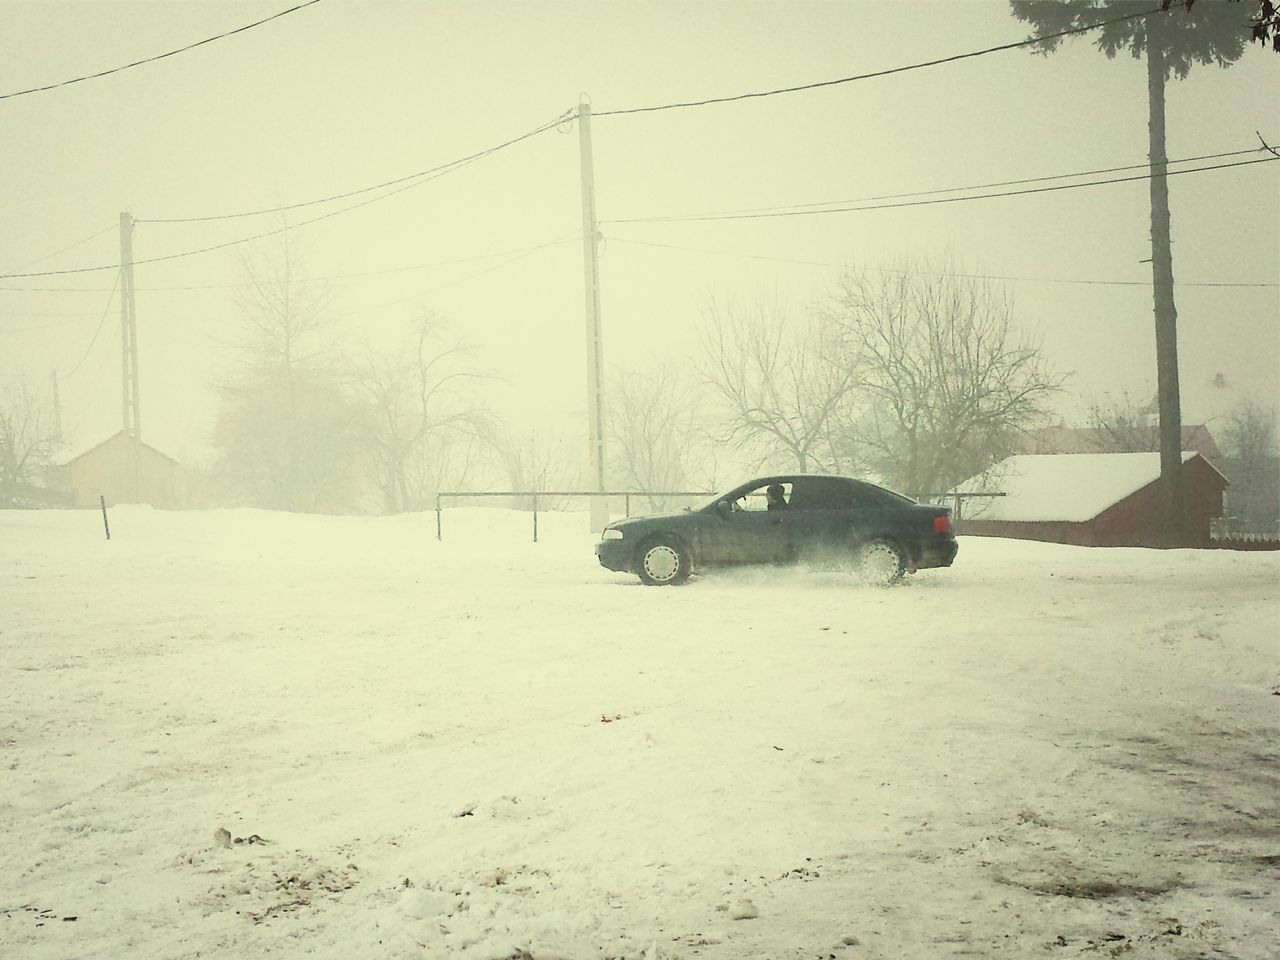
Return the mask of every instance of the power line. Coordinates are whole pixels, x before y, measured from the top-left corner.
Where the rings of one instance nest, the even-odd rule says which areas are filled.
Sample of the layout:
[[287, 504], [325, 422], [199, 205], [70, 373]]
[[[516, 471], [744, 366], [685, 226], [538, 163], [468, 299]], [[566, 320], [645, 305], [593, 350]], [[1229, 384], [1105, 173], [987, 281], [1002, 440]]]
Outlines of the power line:
[[[1148, 169], [1151, 165], [1149, 160], [1141, 163], [1062, 174], [985, 183], [959, 187], [954, 187], [876, 195], [832, 201], [715, 211], [715, 215], [762, 213], [824, 207], [842, 204], [849, 204], [969, 191], [1077, 178], [1138, 169]], [[1264, 148], [1257, 147], [1240, 150], [1164, 161], [1164, 166], [1252, 154], [1263, 152]]]
[[95, 344], [101, 332], [115, 296], [119, 281], [119, 274], [112, 288], [97, 327], [89, 344], [81, 358], [69, 372], [65, 375], [64, 379], [69, 378], [77, 372], [88, 357]]
[[572, 116], [573, 111], [566, 111], [554, 120], [519, 136], [464, 157], [421, 171], [380, 183], [321, 198], [269, 208], [226, 214], [176, 218], [155, 218], [137, 219], [136, 222], [154, 224], [207, 222], [239, 218], [286, 211], [342, 199], [446, 172], [484, 157], [532, 137], [564, 122]]
[[912, 71], [1033, 45], [1088, 32], [1098, 28], [1163, 12], [1161, 6], [1149, 10], [1113, 18], [1085, 26], [1068, 29], [980, 50], [912, 64], [830, 80], [729, 96], [609, 111], [593, 112], [593, 117], [617, 116], [726, 103], [818, 89]]
[[[501, 262], [467, 275], [430, 288], [429, 293], [433, 294], [438, 291], [457, 286], [506, 267], [539, 251], [571, 242], [578, 242], [581, 238], [580, 231], [575, 230], [563, 235], [557, 239], [533, 246], [488, 256], [503, 256], [508, 258]], [[418, 299], [420, 294], [407, 297], [403, 297], [375, 305], [372, 309], [381, 309]], [[468, 258], [473, 261], [486, 258]], [[467, 261], [451, 261], [451, 263], [458, 263]]]
[[302, 3], [266, 18], [217, 35], [210, 37], [171, 51], [106, 70], [46, 85], [0, 95], [0, 100], [41, 92], [85, 81], [99, 78], [170, 57], [236, 34], [241, 33], [319, 2], [321, 0], [307, 0]]
[[[295, 283], [307, 283], [355, 279], [462, 264], [505, 257], [520, 257], [544, 249], [580, 239], [580, 232], [576, 231], [539, 244], [465, 257], [365, 271], [309, 277], [291, 281]], [[223, 284], [158, 286], [136, 287], [139, 292], [201, 291], [227, 289], [241, 289], [257, 285], [250, 283], [229, 283]], [[0, 287], [0, 291], [19, 292], [96, 293], [107, 292], [107, 288], [15, 287]], [[78, 318], [90, 317], [95, 314], [78, 314]], [[56, 316], [72, 316], [68, 314], [56, 314]], [[42, 316], [55, 316], [55, 314], [42, 314]], [[28, 317], [38, 314], [23, 314]], [[277, 281], [265, 281], [269, 284]]]
[[[538, 127], [526, 134], [489, 149], [438, 167], [435, 172], [404, 183], [403, 179], [392, 182], [402, 184], [387, 192], [297, 223], [233, 240], [172, 254], [133, 261], [135, 266], [169, 261], [227, 248], [251, 241], [265, 238], [325, 220], [393, 196], [431, 181], [503, 148], [562, 124], [565, 114], [555, 119]], [[17, 279], [90, 273], [119, 269], [120, 263], [40, 272], [0, 274], [0, 279]]]
[[[850, 264], [825, 261], [819, 261], [777, 257], [639, 240], [623, 237], [611, 236], [606, 239], [626, 244], [764, 261], [823, 267], [846, 268]], [[993, 280], [1012, 282], [1051, 283], [1081, 285], [1151, 287], [1150, 281], [1101, 280], [1097, 279], [1030, 277], [952, 272], [944, 272], [936, 275], [959, 278]], [[1176, 287], [1221, 288], [1280, 288], [1280, 283], [1272, 282], [1189, 282], [1177, 281]], [[876, 272], [901, 273], [908, 272], [889, 268], [869, 268]]]
[[[1146, 180], [1153, 176], [1149, 174], [1002, 192], [858, 206], [832, 206], [819, 209], [795, 208], [759, 213], [703, 214], [599, 220], [601, 224], [721, 221], [808, 216], [824, 214], [868, 211], [923, 206], [1036, 194]], [[1278, 158], [1270, 156], [1263, 158], [1165, 172], [1166, 176], [1217, 170], [1248, 165], [1273, 162]]]
[[55, 257], [78, 247], [110, 232], [118, 229], [118, 223], [113, 223], [106, 228], [60, 249], [16, 267], [17, 270], [22, 270]]
[[[509, 256], [521, 256], [578, 239], [580, 235], [575, 231], [572, 236], [560, 238], [535, 245], [473, 256], [419, 264], [350, 273], [303, 278], [292, 282], [304, 283], [356, 279], [467, 263]], [[220, 289], [241, 289], [255, 284], [238, 283], [228, 284], [185, 286], [140, 287], [138, 291], [190, 291]], [[267, 283], [284, 283], [289, 281], [267, 281]]]

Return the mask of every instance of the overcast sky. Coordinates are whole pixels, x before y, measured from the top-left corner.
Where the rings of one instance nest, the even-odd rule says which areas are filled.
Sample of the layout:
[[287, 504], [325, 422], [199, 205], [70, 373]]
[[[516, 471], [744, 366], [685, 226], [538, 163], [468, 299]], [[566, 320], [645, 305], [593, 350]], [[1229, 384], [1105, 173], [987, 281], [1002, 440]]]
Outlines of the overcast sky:
[[[236, 213], [332, 196], [428, 169], [524, 134], [590, 98], [595, 113], [793, 86], [978, 50], [1028, 36], [1002, 0], [959, 2], [600, 3], [323, 2], [256, 28], [122, 73], [0, 101], [0, 274], [117, 264], [122, 210], [143, 221]], [[779, 298], [799, 313], [830, 289], [841, 265], [896, 266], [906, 260], [1009, 278], [1017, 318], [1059, 370], [1074, 372], [1060, 407], [1069, 419], [1106, 390], [1149, 397], [1155, 386], [1147, 182], [871, 212], [733, 221], [621, 223], [617, 220], [819, 203], [1142, 164], [1147, 154], [1147, 91], [1142, 61], [1104, 58], [1083, 38], [1046, 59], [1017, 49], [885, 78], [720, 105], [594, 119], [596, 202], [605, 240], [601, 270], [605, 363], [612, 369], [689, 356], [707, 298]], [[483, 348], [479, 362], [505, 377], [493, 401], [523, 428], [585, 432], [585, 355], [578, 134], [553, 129], [416, 188], [298, 230], [311, 276], [332, 278], [337, 317], [351, 342], [388, 340], [426, 308]], [[1272, 401], [1280, 392], [1280, 164], [1266, 163], [1170, 178], [1185, 422], [1213, 421], [1247, 393]], [[232, 249], [136, 267], [143, 438], [181, 459], [202, 456], [215, 409], [207, 384], [222, 360], [216, 343], [234, 324], [233, 286], [244, 279]], [[120, 336], [114, 272], [0, 280], [0, 378], [26, 377], [43, 390], [58, 370], [67, 434], [82, 448], [120, 429]], [[104, 2], [0, 4], [0, 95], [57, 82], [159, 54], [277, 13], [290, 3]], [[1231, 69], [1201, 68], [1169, 89], [1168, 156], [1188, 159], [1280, 142], [1280, 57], [1254, 44]], [[138, 223], [133, 248], [140, 261], [277, 229], [279, 215], [189, 224]], [[293, 223], [350, 204], [351, 200], [293, 211]], [[1213, 288], [1193, 283], [1268, 284]]]

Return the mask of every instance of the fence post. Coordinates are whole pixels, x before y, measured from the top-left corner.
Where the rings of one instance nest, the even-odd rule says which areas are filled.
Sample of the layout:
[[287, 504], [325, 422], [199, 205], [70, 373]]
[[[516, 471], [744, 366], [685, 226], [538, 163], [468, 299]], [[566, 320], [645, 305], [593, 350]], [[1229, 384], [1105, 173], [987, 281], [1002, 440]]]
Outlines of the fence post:
[[436, 501], [437, 538], [438, 541], [442, 540], [442, 525], [441, 502], [440, 494], [437, 492]]
[[533, 542], [538, 543], [538, 502], [537, 495], [535, 492], [532, 499], [533, 505]]
[[624, 505], [625, 503], [625, 517], [628, 518], [630, 517], [630, 495], [629, 493], [625, 495]]

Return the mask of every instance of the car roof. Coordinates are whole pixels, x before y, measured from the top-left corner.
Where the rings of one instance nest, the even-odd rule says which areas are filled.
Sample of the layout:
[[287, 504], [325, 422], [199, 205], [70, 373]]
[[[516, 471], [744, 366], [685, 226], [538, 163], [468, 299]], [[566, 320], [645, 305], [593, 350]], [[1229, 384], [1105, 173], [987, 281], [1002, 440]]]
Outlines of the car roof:
[[854, 478], [840, 475], [812, 473], [792, 474], [761, 477], [738, 486], [761, 485], [771, 483], [785, 483], [808, 479], [831, 479], [861, 483], [867, 482]]
[[804, 473], [767, 476], [748, 481], [733, 488], [732, 490], [749, 489], [773, 483], [794, 483], [801, 480], [813, 479], [838, 480], [852, 483], [864, 487], [884, 491], [895, 496], [909, 500], [905, 495], [891, 489], [867, 480], [841, 475], [818, 473]]

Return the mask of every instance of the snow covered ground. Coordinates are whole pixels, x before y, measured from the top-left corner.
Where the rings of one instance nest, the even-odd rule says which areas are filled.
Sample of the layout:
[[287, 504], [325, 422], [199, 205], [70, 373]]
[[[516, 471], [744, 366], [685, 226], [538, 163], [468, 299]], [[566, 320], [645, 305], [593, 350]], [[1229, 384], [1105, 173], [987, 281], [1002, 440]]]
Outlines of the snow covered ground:
[[1076, 956], [1275, 958], [1280, 920], [1280, 640], [1280, 553], [1124, 551], [963, 538], [957, 565], [891, 589], [855, 588], [836, 572], [766, 571], [709, 574], [679, 588], [655, 589], [597, 567], [582, 515], [541, 515], [542, 543], [530, 543], [528, 516], [493, 510], [447, 510], [444, 542], [436, 542], [433, 514], [381, 519], [322, 518], [239, 511], [176, 513], [115, 508], [109, 543], [94, 512], [0, 512], [0, 956], [14, 959], [324, 956], [334, 958], [890, 958]]

